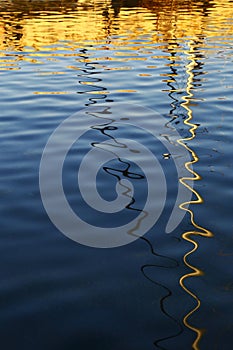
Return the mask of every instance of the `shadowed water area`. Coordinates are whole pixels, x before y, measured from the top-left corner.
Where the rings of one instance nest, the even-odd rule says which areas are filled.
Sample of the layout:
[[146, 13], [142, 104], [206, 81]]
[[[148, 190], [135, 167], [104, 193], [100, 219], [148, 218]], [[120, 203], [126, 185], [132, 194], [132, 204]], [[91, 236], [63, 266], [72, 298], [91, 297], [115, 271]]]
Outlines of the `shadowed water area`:
[[[0, 137], [0, 206], [1, 224], [0, 247], [0, 341], [2, 349], [13, 350], [72, 350], [76, 349], [111, 350], [150, 350], [155, 349], [178, 350], [231, 350], [233, 341], [232, 217], [233, 209], [233, 158], [232, 154], [233, 124], [233, 2], [229, 0], [198, 1], [112, 0], [69, 1], [45, 0], [2, 0], [0, 4], [0, 124], [1, 128]], [[101, 142], [108, 142], [115, 147], [125, 148], [124, 142], [119, 143], [118, 138], [128, 138], [140, 142], [155, 155], [163, 171], [167, 186], [167, 198], [160, 217], [144, 236], [127, 245], [109, 249], [99, 249], [79, 244], [69, 239], [50, 221], [42, 202], [39, 185], [39, 171], [42, 154], [49, 137], [65, 119], [77, 112], [77, 131], [81, 110], [96, 107], [97, 114], [87, 115], [87, 133], [72, 145], [64, 162], [62, 179], [64, 192], [71, 207], [83, 220], [105, 228], [117, 227], [143, 213], [142, 221], [149, 215], [144, 209], [148, 193], [146, 183], [155, 170], [152, 165], [144, 170], [134, 163], [119, 156], [100, 165], [96, 178], [99, 195], [107, 201], [116, 199], [116, 182], [122, 180], [132, 181], [134, 191], [125, 185], [124, 195], [129, 197], [129, 204], [120, 213], [99, 213], [84, 201], [78, 188], [77, 173], [86, 152], [98, 149]], [[164, 119], [163, 131], [160, 136], [189, 154], [190, 161], [179, 160], [184, 173], [178, 175], [175, 165], [178, 160], [147, 131], [124, 123], [128, 117], [132, 118], [142, 110], [135, 105], [155, 111], [155, 115], [150, 116], [156, 125], [158, 114]], [[181, 213], [181, 219], [170, 233], [166, 233], [166, 226], [175, 205]], [[189, 200], [176, 203], [179, 188], [184, 188], [190, 195]], [[117, 109], [122, 122], [116, 125], [112, 111]], [[174, 131], [181, 136], [172, 142], [169, 135]], [[48, 176], [47, 186], [53, 188], [54, 178]], [[125, 104], [132, 106], [133, 113], [126, 112]], [[97, 118], [89, 127], [89, 118]]]

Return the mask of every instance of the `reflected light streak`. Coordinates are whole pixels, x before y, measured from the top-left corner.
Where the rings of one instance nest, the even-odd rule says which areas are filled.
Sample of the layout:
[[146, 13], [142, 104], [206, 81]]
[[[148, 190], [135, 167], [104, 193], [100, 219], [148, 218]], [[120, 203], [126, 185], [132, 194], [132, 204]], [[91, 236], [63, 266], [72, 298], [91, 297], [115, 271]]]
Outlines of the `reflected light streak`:
[[182, 238], [192, 244], [193, 248], [185, 254], [183, 260], [185, 265], [192, 271], [182, 276], [179, 282], [184, 291], [188, 293], [196, 302], [196, 306], [184, 316], [183, 321], [184, 325], [191, 330], [196, 333], [196, 337], [192, 345], [192, 349], [199, 350], [199, 343], [204, 333], [204, 329], [200, 329], [195, 326], [190, 324], [189, 321], [190, 317], [200, 308], [201, 302], [197, 295], [196, 295], [189, 289], [185, 285], [185, 280], [192, 277], [202, 276], [203, 272], [197, 267], [192, 265], [187, 259], [197, 250], [199, 246], [192, 236], [198, 236], [211, 237], [214, 235], [209, 230], [197, 224], [195, 220], [193, 211], [188, 206], [192, 204], [200, 204], [204, 202], [200, 194], [188, 184], [188, 181], [197, 181], [201, 179], [200, 175], [191, 168], [193, 164], [197, 163], [199, 159], [196, 153], [191, 148], [186, 145], [186, 142], [195, 138], [195, 133], [198, 126], [192, 123], [193, 116], [192, 111], [189, 105], [190, 104], [190, 100], [193, 96], [192, 92], [194, 75], [193, 70], [196, 65], [195, 49], [197, 45], [194, 40], [189, 42], [189, 50], [187, 53], [190, 62], [186, 65], [186, 71], [188, 75], [186, 91], [187, 95], [183, 97], [182, 107], [186, 109], [188, 116], [184, 122], [189, 128], [191, 136], [184, 139], [180, 139], [178, 142], [189, 151], [192, 157], [191, 161], [185, 164], [186, 169], [193, 175], [189, 177], [183, 177], [179, 181], [195, 195], [196, 199], [191, 201], [182, 203], [180, 206], [181, 209], [186, 211], [189, 213], [191, 222], [195, 229], [182, 234]]

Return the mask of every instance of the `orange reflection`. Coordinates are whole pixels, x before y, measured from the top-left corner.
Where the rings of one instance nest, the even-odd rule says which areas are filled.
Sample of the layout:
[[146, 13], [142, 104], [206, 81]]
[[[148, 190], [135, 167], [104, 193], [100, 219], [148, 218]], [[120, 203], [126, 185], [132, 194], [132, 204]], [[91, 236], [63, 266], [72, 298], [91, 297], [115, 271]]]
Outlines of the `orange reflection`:
[[101, 43], [104, 45], [114, 40], [114, 46], [123, 49], [124, 43], [135, 40], [142, 35], [150, 35], [151, 43], [162, 43], [165, 39], [194, 37], [196, 34], [215, 39], [218, 35], [228, 36], [233, 34], [233, 23], [225, 21], [233, 16], [233, 8], [231, 2], [226, 0], [203, 1], [188, 1], [176, 0], [158, 1], [152, 0], [126, 1], [102, 0], [78, 1], [74, 0], [52, 1], [6, 0], [0, 2], [0, 31], [1, 39], [0, 50], [15, 49], [23, 51], [25, 49], [35, 51], [42, 49], [46, 51], [46, 46], [60, 42], [63, 49], [73, 44], [73, 48], [89, 44]]
[[186, 90], [187, 94], [183, 99], [182, 107], [186, 109], [188, 117], [184, 122], [189, 127], [190, 137], [177, 141], [189, 151], [192, 157], [191, 161], [185, 164], [186, 169], [190, 172], [191, 176], [181, 178], [179, 181], [195, 195], [196, 199], [188, 202], [182, 203], [180, 206], [181, 209], [186, 211], [189, 213], [191, 222], [195, 229], [187, 232], [183, 233], [182, 238], [192, 244], [193, 248], [184, 256], [183, 260], [185, 264], [192, 272], [186, 274], [181, 277], [179, 282], [181, 286], [190, 296], [196, 300], [196, 306], [184, 317], [183, 321], [186, 327], [187, 327], [196, 333], [196, 338], [192, 346], [192, 349], [199, 350], [199, 343], [204, 331], [190, 324], [189, 319], [199, 308], [201, 304], [200, 298], [185, 286], [185, 280], [189, 278], [203, 275], [203, 272], [197, 267], [191, 264], [188, 259], [198, 248], [198, 243], [194, 240], [193, 236], [197, 236], [212, 237], [213, 235], [210, 231], [196, 223], [193, 212], [189, 206], [193, 204], [199, 204], [203, 203], [203, 200], [199, 193], [188, 184], [189, 181], [197, 181], [201, 179], [198, 173], [191, 168], [193, 164], [197, 163], [199, 159], [194, 150], [187, 146], [186, 142], [195, 138], [195, 132], [198, 127], [196, 124], [192, 123], [193, 116], [190, 106], [190, 101], [193, 96], [192, 92], [193, 84], [192, 84], [194, 76], [193, 69], [195, 68], [196, 64], [195, 48], [197, 48], [197, 44], [191, 40], [189, 43], [189, 50], [187, 54], [190, 61], [186, 67], [186, 71], [188, 75], [187, 86]]
[[[90, 51], [94, 49], [93, 45], [99, 45], [99, 50], [102, 50], [102, 57], [95, 58], [95, 62], [104, 60], [118, 62], [124, 62], [116, 67], [104, 67], [105, 70], [131, 70], [129, 62], [133, 60], [148, 60], [144, 57], [137, 56], [136, 52], [147, 49], [147, 57], [151, 57], [151, 62], [148, 62], [147, 69], [157, 69], [152, 60], [165, 57], [148, 53], [155, 48], [155, 44], [159, 44], [161, 49], [169, 42], [177, 39], [189, 42], [187, 51], [178, 47], [174, 49], [178, 55], [187, 53], [189, 62], [186, 68], [188, 78], [186, 90], [187, 94], [181, 106], [187, 110], [188, 117], [184, 122], [189, 128], [191, 136], [178, 142], [189, 151], [193, 160], [185, 164], [187, 169], [191, 177], [184, 177], [179, 181], [195, 195], [195, 200], [181, 204], [180, 208], [189, 213], [194, 230], [183, 233], [182, 238], [194, 246], [184, 257], [184, 263], [192, 271], [180, 278], [180, 285], [190, 296], [196, 300], [196, 306], [183, 319], [184, 325], [196, 333], [196, 338], [193, 344], [193, 349], [198, 350], [200, 340], [203, 334], [202, 330], [190, 324], [190, 318], [199, 308], [201, 303], [198, 297], [185, 286], [185, 281], [191, 277], [200, 276], [204, 273], [189, 262], [189, 258], [198, 248], [198, 244], [193, 237], [198, 236], [211, 237], [212, 233], [196, 223], [193, 212], [188, 206], [203, 203], [200, 194], [189, 185], [189, 181], [200, 181], [200, 175], [191, 169], [192, 165], [198, 162], [198, 155], [185, 143], [195, 138], [196, 126], [192, 121], [193, 117], [191, 107], [193, 80], [194, 76], [193, 71], [196, 64], [196, 59], [194, 51], [196, 44], [194, 39], [199, 37], [206, 38], [211, 42], [211, 49], [219, 47], [214, 43], [216, 36], [221, 35], [226, 38], [233, 35], [233, 23], [226, 20], [233, 17], [233, 9], [232, 2], [225, 0], [201, 1], [169, 0], [164, 1], [148, 0], [129, 1], [119, 0], [96, 0], [82, 1], [70, 0], [52, 1], [6, 0], [0, 2], [0, 34], [1, 38], [0, 49], [5, 51], [0, 69], [11, 70], [19, 69], [18, 63], [23, 60], [35, 64], [44, 64], [43, 60], [56, 60], [62, 57], [69, 57], [94, 64], [92, 58], [83, 58], [81, 54], [77, 53], [77, 48], [82, 48], [88, 45]], [[69, 91], [62, 91], [44, 92], [36, 91], [35, 94], [69, 94]], [[86, 94], [107, 95], [109, 91], [91, 91]], [[137, 90], [122, 89], [116, 91], [126, 93], [133, 93]], [[74, 70], [80, 70], [75, 64], [65, 67]], [[7, 51], [18, 51], [14, 56], [8, 56]], [[39, 74], [66, 74], [59, 71]], [[138, 36], [145, 37], [145, 45], [141, 39], [138, 43]], [[113, 53], [109, 54], [109, 44], [111, 44]], [[140, 74], [140, 76], [147, 77], [151, 74]], [[171, 63], [173, 67], [180, 63]], [[178, 56], [172, 60], [180, 60]], [[164, 72], [163, 76], [168, 76]], [[81, 82], [85, 85], [89, 83]]]

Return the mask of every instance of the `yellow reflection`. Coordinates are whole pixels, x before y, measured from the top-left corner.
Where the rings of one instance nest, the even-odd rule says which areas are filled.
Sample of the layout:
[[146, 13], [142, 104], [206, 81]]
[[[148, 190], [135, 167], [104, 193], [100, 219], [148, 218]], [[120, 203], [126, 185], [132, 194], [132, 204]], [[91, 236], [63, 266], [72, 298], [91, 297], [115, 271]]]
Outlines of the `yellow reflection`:
[[186, 327], [187, 327], [196, 333], [196, 338], [192, 346], [192, 349], [199, 350], [199, 342], [205, 330], [200, 329], [190, 323], [189, 318], [193, 314], [199, 309], [201, 302], [197, 295], [194, 294], [191, 290], [186, 287], [185, 282], [186, 279], [203, 275], [203, 272], [197, 267], [193, 265], [188, 261], [188, 257], [198, 249], [198, 243], [194, 240], [193, 236], [197, 236], [212, 237], [213, 235], [210, 231], [196, 223], [193, 212], [188, 205], [203, 203], [203, 200], [199, 193], [190, 186], [188, 182], [191, 181], [196, 181], [200, 180], [200, 175], [191, 168], [193, 164], [197, 163], [199, 159], [195, 151], [186, 145], [186, 142], [195, 138], [195, 132], [198, 126], [192, 123], [193, 115], [190, 106], [190, 101], [193, 95], [192, 92], [194, 75], [193, 70], [196, 65], [195, 49], [197, 45], [194, 41], [190, 41], [189, 46], [188, 57], [190, 61], [186, 67], [186, 71], [188, 75], [187, 86], [186, 90], [187, 94], [183, 99], [182, 107], [186, 109], [188, 117], [184, 122], [189, 128], [191, 136], [180, 140], [178, 142], [189, 151], [192, 157], [191, 161], [185, 164], [186, 169], [190, 172], [191, 176], [181, 178], [179, 181], [195, 195], [196, 199], [191, 201], [182, 203], [180, 206], [181, 209], [187, 211], [190, 215], [191, 222], [195, 229], [187, 232], [183, 233], [182, 238], [192, 244], [193, 248], [184, 256], [183, 260], [185, 264], [191, 271], [180, 278], [180, 285], [190, 296], [196, 300], [196, 306], [184, 317], [183, 321]]
[[69, 94], [73, 92], [63, 91], [51, 91], [45, 92], [47, 91], [42, 92], [38, 91], [35, 91], [34, 94], [39, 95], [58, 95]]
[[[185, 38], [197, 35], [203, 35], [214, 40], [220, 35], [226, 37], [233, 36], [233, 22], [226, 20], [233, 18], [233, 6], [229, 0], [199, 1], [165, 0], [167, 1], [145, 0], [134, 0], [135, 7], [126, 7], [127, 2], [111, 0], [94, 0], [86, 1], [66, 0], [60, 1], [16, 0], [6, 1], [0, 1], [0, 34], [1, 38], [0, 45], [1, 50], [14, 49], [23, 51], [26, 47], [28, 53], [33, 47], [32, 53], [58, 43], [62, 43], [62, 49], [71, 49], [69, 43], [73, 43], [73, 49], [87, 44], [92, 45], [98, 43], [103, 45], [103, 50], [109, 48], [105, 45], [114, 42], [114, 51], [118, 48], [120, 52], [129, 41], [133, 44], [133, 40], [138, 45], [137, 40], [139, 36], [150, 34], [151, 43], [160, 43], [173, 38]], [[149, 39], [145, 37], [145, 42]]]
[[137, 92], [137, 90], [129, 89], [120, 89], [115, 91], [119, 92], [128, 93], [133, 93]]
[[[98, 51], [102, 50], [101, 57], [95, 58], [95, 62], [101, 61], [128, 62], [135, 60], [147, 60], [147, 58], [134, 55], [139, 49], [148, 49], [140, 52], [149, 56], [150, 49], [154, 52], [155, 44], [159, 44], [161, 50], [166, 43], [177, 39], [184, 40], [201, 37], [207, 38], [210, 46], [205, 45], [205, 49], [219, 49], [215, 43], [216, 37], [221, 36], [226, 39], [233, 35], [233, 21], [227, 20], [233, 18], [233, 9], [232, 2], [225, 0], [205, 0], [193, 1], [171, 0], [162, 1], [156, 0], [135, 0], [136, 8], [127, 8], [125, 1], [97, 0], [55, 0], [51, 1], [27, 0], [0, 1], [0, 50], [21, 52], [13, 57], [3, 53], [5, 59], [1, 61], [1, 69], [19, 70], [18, 63], [22, 60], [35, 64], [44, 64], [43, 59], [50, 60], [57, 60], [64, 57], [73, 57], [81, 62], [94, 64], [92, 58], [85, 58], [75, 50], [88, 44], [90, 52], [92, 50], [91, 45], [98, 45]], [[184, 317], [183, 321], [186, 326], [197, 334], [192, 348], [198, 350], [200, 340], [203, 334], [203, 330], [191, 325], [189, 319], [199, 308], [201, 303], [198, 297], [185, 286], [185, 282], [189, 277], [202, 276], [203, 272], [188, 261], [189, 257], [198, 249], [198, 243], [194, 240], [195, 236], [211, 237], [212, 233], [196, 223], [193, 212], [188, 205], [201, 204], [203, 201], [199, 193], [189, 185], [189, 181], [200, 181], [200, 176], [191, 169], [192, 165], [198, 162], [198, 156], [186, 143], [194, 138], [197, 127], [192, 121], [193, 117], [191, 108], [193, 73], [196, 62], [194, 50], [196, 45], [194, 40], [190, 39], [188, 52], [189, 62], [187, 66], [188, 81], [186, 90], [187, 94], [182, 105], [186, 110], [189, 117], [183, 122], [189, 127], [191, 136], [178, 142], [189, 151], [193, 159], [185, 165], [191, 177], [184, 177], [179, 181], [195, 195], [195, 200], [181, 204], [180, 208], [189, 213], [194, 230], [186, 232], [182, 235], [183, 239], [190, 243], [194, 246], [184, 257], [184, 263], [192, 271], [181, 277], [180, 284], [185, 291], [196, 300], [196, 306]], [[153, 59], [170, 59], [166, 56], [155, 56], [152, 52], [147, 68], [154, 70]], [[105, 67], [106, 70], [127, 70], [131, 69], [130, 65], [122, 63], [120, 67]], [[34, 94], [69, 94], [74, 92], [64, 91], [42, 92], [38, 91]], [[91, 91], [86, 94], [107, 95], [109, 91]], [[129, 93], [135, 93], [136, 90], [121, 89], [116, 92]], [[66, 67], [73, 70], [80, 70], [74, 64]], [[51, 72], [39, 74], [65, 74], [65, 72]], [[108, 54], [110, 42], [113, 53]], [[143, 78], [151, 74], [140, 73]], [[179, 56], [171, 60], [180, 60]], [[179, 66], [179, 62], [171, 66]], [[161, 76], [169, 76], [165, 72]], [[145, 45], [142, 39], [145, 35]], [[170, 89], [169, 92], [178, 91]], [[180, 48], [176, 48], [177, 54]], [[138, 40], [140, 36], [140, 44]]]

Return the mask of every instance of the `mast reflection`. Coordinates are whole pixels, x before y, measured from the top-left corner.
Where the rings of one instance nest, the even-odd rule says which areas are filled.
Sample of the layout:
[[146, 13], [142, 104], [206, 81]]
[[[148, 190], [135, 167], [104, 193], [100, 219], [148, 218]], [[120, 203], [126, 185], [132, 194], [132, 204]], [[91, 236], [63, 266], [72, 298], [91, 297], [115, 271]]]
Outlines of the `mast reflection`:
[[192, 166], [197, 163], [199, 159], [198, 156], [192, 148], [187, 145], [187, 143], [195, 138], [198, 125], [193, 122], [193, 113], [191, 107], [191, 102], [193, 95], [192, 90], [194, 87], [194, 82], [195, 78], [198, 74], [193, 71], [200, 68], [201, 64], [198, 60], [198, 49], [204, 39], [200, 38], [200, 40], [190, 40], [188, 45], [189, 47], [187, 54], [189, 62], [186, 67], [186, 71], [188, 75], [186, 91], [186, 94], [183, 98], [184, 102], [180, 104], [187, 112], [187, 117], [184, 121], [184, 124], [188, 126], [189, 130], [190, 136], [179, 140], [179, 144], [187, 149], [190, 153], [192, 157], [191, 161], [186, 163], [185, 166], [190, 173], [190, 177], [184, 177], [180, 179], [180, 182], [194, 194], [195, 199], [181, 204], [180, 208], [188, 212], [190, 216], [190, 220], [194, 228], [193, 230], [182, 233], [182, 238], [193, 245], [193, 248], [185, 254], [183, 259], [184, 263], [191, 271], [180, 278], [180, 285], [196, 302], [196, 306], [184, 316], [183, 321], [184, 325], [191, 330], [196, 333], [196, 337], [193, 343], [192, 348], [196, 350], [199, 350], [199, 343], [203, 335], [204, 331], [196, 326], [192, 325], [189, 319], [201, 306], [201, 301], [197, 295], [190, 289], [186, 286], [185, 281], [189, 278], [203, 276], [203, 271], [190, 263], [189, 259], [193, 253], [197, 250], [199, 246], [198, 242], [193, 238], [196, 236], [211, 237], [214, 235], [209, 230], [197, 224], [192, 210], [190, 205], [203, 203], [203, 199], [199, 193], [189, 183], [189, 181], [197, 181], [201, 180], [200, 175], [192, 169]]

